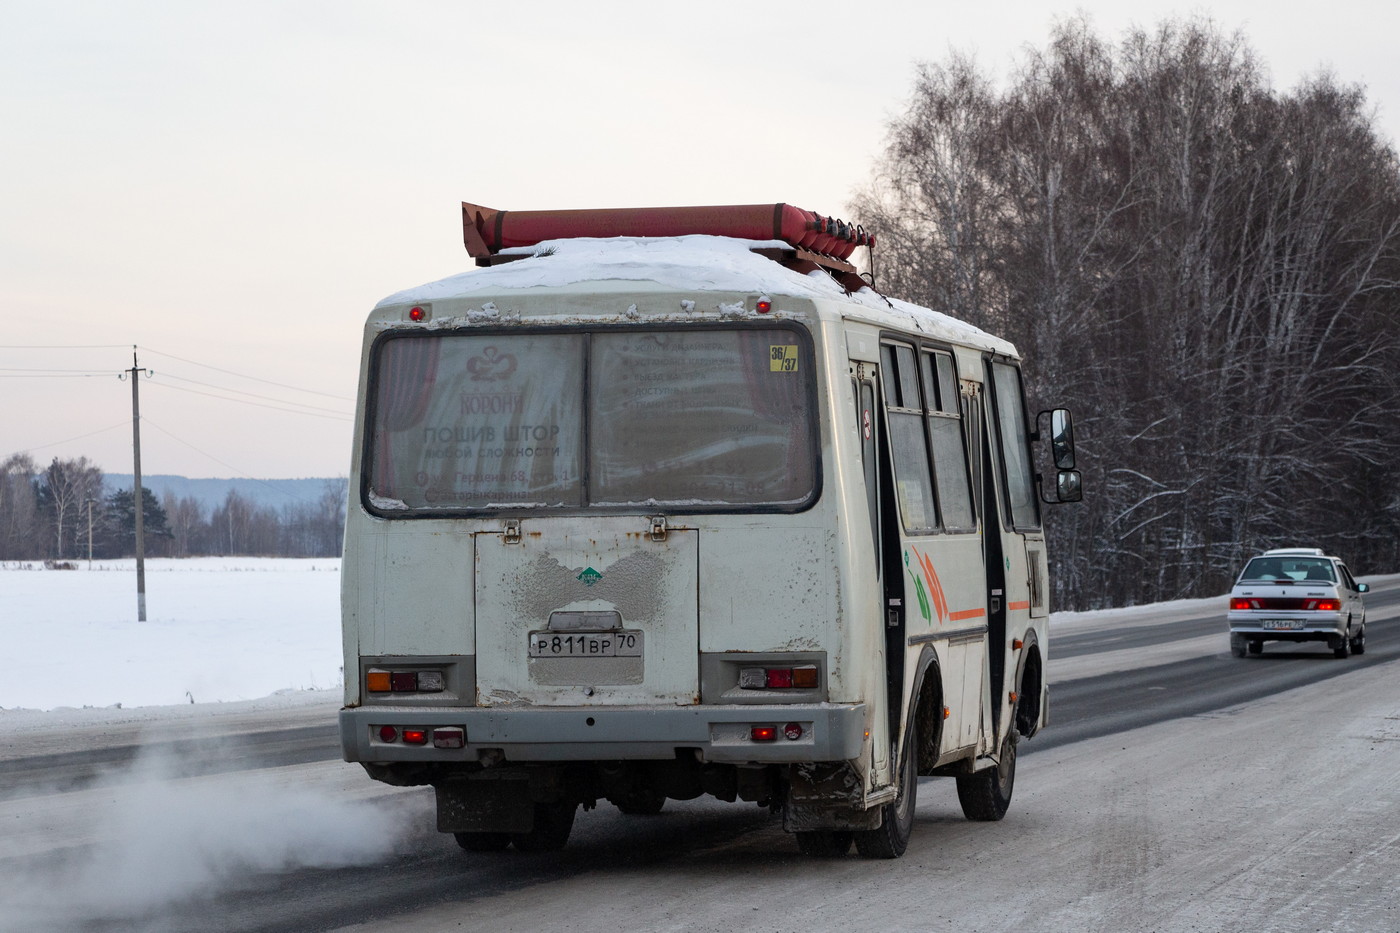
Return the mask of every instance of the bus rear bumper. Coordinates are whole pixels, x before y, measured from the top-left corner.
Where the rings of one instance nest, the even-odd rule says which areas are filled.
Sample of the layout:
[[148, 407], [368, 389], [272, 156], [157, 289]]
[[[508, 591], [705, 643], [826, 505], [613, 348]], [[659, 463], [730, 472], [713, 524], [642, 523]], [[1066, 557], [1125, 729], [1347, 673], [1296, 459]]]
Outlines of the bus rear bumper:
[[[483, 754], [520, 762], [624, 760], [665, 760], [687, 750], [706, 762], [755, 763], [841, 762], [863, 756], [867, 725], [866, 705], [821, 703], [774, 706], [738, 705], [703, 705], [684, 707], [439, 708], [380, 706], [341, 709], [339, 719], [343, 756], [349, 762], [477, 762]], [[404, 744], [404, 730], [424, 730], [424, 744]], [[773, 739], [755, 739], [755, 727], [773, 727]]]

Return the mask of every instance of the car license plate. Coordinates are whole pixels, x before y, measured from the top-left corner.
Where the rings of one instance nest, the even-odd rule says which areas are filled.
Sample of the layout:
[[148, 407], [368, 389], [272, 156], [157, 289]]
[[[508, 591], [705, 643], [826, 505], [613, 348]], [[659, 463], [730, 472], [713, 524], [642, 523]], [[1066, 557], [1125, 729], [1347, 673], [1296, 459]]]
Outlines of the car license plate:
[[529, 657], [534, 658], [588, 658], [641, 657], [643, 645], [642, 631], [618, 630], [598, 633], [563, 633], [546, 631], [529, 633]]
[[1262, 623], [1262, 627], [1269, 630], [1281, 630], [1302, 629], [1304, 626], [1304, 620], [1298, 619], [1277, 619], [1273, 620], [1266, 620]]

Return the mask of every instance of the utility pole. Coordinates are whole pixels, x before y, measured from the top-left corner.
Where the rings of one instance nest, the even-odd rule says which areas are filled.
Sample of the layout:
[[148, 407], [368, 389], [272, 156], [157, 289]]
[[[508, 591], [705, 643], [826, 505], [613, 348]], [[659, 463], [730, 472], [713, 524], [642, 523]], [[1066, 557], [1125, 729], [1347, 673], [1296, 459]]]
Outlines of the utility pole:
[[144, 570], [144, 548], [143, 519], [144, 505], [140, 453], [139, 376], [143, 372], [149, 375], [149, 371], [139, 367], [135, 346], [133, 346], [133, 367], [125, 372], [130, 376], [132, 390], [133, 422], [134, 480], [135, 543], [138, 609], [138, 621], [146, 622], [146, 596]]
[[88, 570], [90, 571], [92, 567], [93, 551], [93, 522], [92, 515], [93, 499], [90, 493], [86, 499], [88, 526]]

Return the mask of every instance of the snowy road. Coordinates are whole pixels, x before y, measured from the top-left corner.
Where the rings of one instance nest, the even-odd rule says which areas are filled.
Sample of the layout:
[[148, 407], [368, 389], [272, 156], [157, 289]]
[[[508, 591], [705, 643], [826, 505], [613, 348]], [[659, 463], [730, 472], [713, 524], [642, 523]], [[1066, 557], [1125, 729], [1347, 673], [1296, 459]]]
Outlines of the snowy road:
[[557, 855], [467, 854], [433, 831], [431, 792], [383, 788], [336, 759], [332, 703], [312, 695], [269, 710], [232, 708], [213, 717], [180, 712], [143, 728], [149, 752], [134, 754], [138, 724], [66, 721], [8, 736], [0, 753], [0, 828], [6, 841], [0, 881], [0, 929], [219, 931], [656, 930], [946, 930], [1400, 931], [1400, 900], [1392, 892], [1400, 867], [1400, 579], [1389, 578], [1369, 598], [1368, 652], [1344, 661], [1312, 646], [1270, 646], [1262, 658], [1230, 658], [1217, 602], [1067, 618], [1053, 629], [1051, 726], [1022, 753], [1013, 808], [1001, 824], [973, 824], [962, 819], [951, 780], [922, 780], [914, 838], [904, 859], [892, 862], [805, 859], [766, 812], [740, 804], [672, 801], [658, 818], [624, 817], [606, 805], [580, 816], [568, 850]]

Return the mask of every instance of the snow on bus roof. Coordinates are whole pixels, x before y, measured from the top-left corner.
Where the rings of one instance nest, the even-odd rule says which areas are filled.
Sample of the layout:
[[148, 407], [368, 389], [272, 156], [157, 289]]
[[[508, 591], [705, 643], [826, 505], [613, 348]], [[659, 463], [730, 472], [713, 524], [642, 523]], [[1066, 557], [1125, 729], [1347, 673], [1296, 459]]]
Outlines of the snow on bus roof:
[[461, 298], [507, 290], [565, 286], [594, 281], [646, 281], [682, 292], [755, 292], [804, 298], [852, 301], [873, 310], [875, 319], [888, 315], [905, 321], [910, 329], [938, 334], [1008, 354], [1015, 354], [1011, 344], [953, 316], [896, 299], [889, 299], [866, 287], [850, 295], [825, 272], [800, 273], [752, 251], [756, 248], [792, 248], [782, 241], [756, 241], [708, 235], [670, 237], [569, 238], [544, 241], [536, 245], [502, 250], [502, 255], [524, 255], [532, 258], [468, 271], [389, 295], [376, 307]]

